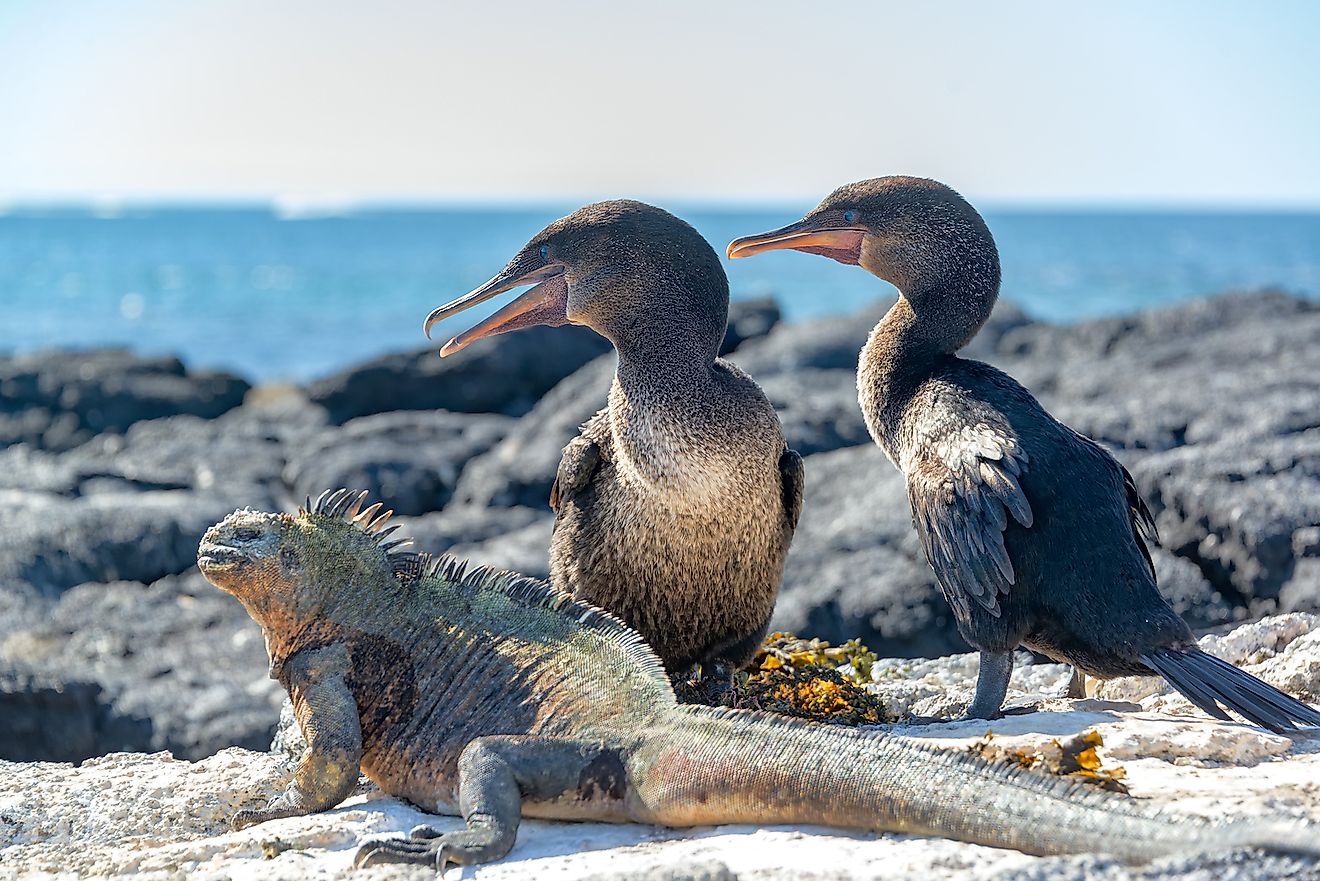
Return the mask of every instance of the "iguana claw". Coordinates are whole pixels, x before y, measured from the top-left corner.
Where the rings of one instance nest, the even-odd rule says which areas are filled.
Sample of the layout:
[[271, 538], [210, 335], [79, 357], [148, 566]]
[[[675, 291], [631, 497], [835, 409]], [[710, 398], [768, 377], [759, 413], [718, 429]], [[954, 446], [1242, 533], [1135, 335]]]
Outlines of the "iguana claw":
[[435, 834], [427, 838], [417, 837], [368, 840], [360, 846], [354, 858], [354, 868], [363, 868], [375, 865], [396, 864], [433, 865], [442, 880], [448, 865], [462, 865], [464, 861], [459, 859], [454, 846], [443, 840], [443, 833], [420, 825], [410, 835], [423, 831]]
[[270, 800], [266, 807], [261, 809], [246, 809], [240, 810], [233, 815], [230, 821], [231, 828], [237, 831], [258, 824], [277, 819], [298, 816], [307, 812], [298, 809], [291, 805], [286, 795], [282, 794]]

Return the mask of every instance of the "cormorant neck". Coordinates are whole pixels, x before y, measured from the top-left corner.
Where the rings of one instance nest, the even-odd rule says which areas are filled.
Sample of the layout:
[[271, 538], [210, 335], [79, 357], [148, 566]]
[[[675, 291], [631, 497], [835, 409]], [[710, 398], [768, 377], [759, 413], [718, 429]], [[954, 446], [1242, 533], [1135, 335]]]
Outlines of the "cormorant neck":
[[619, 357], [617, 376], [624, 387], [662, 391], [667, 389], [690, 390], [699, 385], [693, 379], [705, 379], [709, 374], [718, 352], [724, 329], [720, 328], [717, 336], [689, 321], [671, 319], [628, 328], [621, 333], [619, 328], [606, 335], [613, 342]]
[[942, 354], [952, 354], [967, 345], [989, 318], [998, 296], [999, 276], [997, 261], [992, 272], [978, 272], [975, 266], [959, 267], [959, 271], [934, 280], [920, 281], [902, 292], [902, 299], [910, 306], [911, 318], [905, 319], [906, 331], [910, 346], [931, 349]]
[[925, 375], [933, 363], [948, 354], [947, 338], [917, 314], [910, 300], [904, 295], [898, 299], [872, 331], [861, 355], [861, 366], [889, 377]]

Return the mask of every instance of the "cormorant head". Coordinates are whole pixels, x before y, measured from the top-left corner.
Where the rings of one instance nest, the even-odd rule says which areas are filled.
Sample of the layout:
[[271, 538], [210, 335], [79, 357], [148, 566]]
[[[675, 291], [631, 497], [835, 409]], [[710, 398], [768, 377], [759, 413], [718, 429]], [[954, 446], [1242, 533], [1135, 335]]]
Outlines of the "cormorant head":
[[858, 265], [910, 295], [939, 286], [955, 275], [965, 278], [969, 272], [979, 275], [997, 291], [999, 280], [998, 256], [990, 232], [976, 210], [954, 190], [934, 180], [904, 176], [888, 176], [848, 184], [835, 190], [802, 219], [774, 231], [734, 239], [727, 248], [728, 258], [734, 259], [786, 248], [820, 255], [851, 265]]
[[561, 326], [568, 323], [589, 326], [618, 345], [640, 334], [691, 334], [715, 348], [723, 337], [728, 310], [728, 282], [714, 249], [688, 224], [660, 208], [630, 200], [614, 200], [590, 204], [547, 226], [513, 257], [500, 273], [471, 292], [431, 312], [424, 325], [427, 336], [437, 322], [513, 288], [534, 286], [479, 324], [448, 341], [440, 350], [442, 356], [453, 354], [479, 338], [535, 325]]

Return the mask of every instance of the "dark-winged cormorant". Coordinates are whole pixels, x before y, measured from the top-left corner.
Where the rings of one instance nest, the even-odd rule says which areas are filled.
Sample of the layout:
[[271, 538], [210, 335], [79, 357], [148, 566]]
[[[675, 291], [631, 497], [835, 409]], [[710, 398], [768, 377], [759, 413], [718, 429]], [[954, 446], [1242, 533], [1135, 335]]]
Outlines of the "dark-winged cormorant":
[[620, 357], [607, 404], [565, 448], [549, 501], [557, 514], [550, 552], [552, 582], [559, 588], [613, 612], [639, 631], [660, 655], [671, 675], [683, 676], [698, 664], [710, 699], [726, 688], [732, 671], [751, 659], [765, 634], [782, 579], [784, 560], [800, 511], [803, 481], [801, 457], [787, 448], [778, 417], [758, 385], [736, 367], [717, 357], [727, 322], [728, 282], [715, 251], [691, 226], [661, 209], [622, 199], [589, 205], [549, 225], [526, 245], [499, 274], [470, 293], [434, 311], [426, 320], [427, 332], [442, 319], [517, 286], [536, 285], [483, 322], [446, 343], [440, 354], [452, 354], [478, 338], [536, 324], [588, 326], [612, 341]]
[[994, 367], [955, 356], [987, 320], [998, 295], [1000, 270], [997, 248], [980, 214], [953, 190], [935, 181], [895, 175], [840, 187], [803, 219], [772, 232], [736, 239], [727, 249], [730, 259], [777, 249], [801, 250], [860, 267], [898, 287], [901, 297], [874, 329], [861, 353], [858, 376], [859, 401], [872, 437], [905, 477], [915, 527], [963, 637], [981, 652], [980, 673], [968, 717], [988, 719], [1000, 711], [1012, 670], [1012, 651], [1021, 643], [1099, 678], [1157, 673], [1198, 707], [1219, 719], [1229, 719], [1221, 705], [1271, 730], [1292, 730], [1295, 723], [1320, 726], [1320, 713], [1223, 661], [1200, 651], [1189, 628], [1160, 595], [1146, 541], [1156, 539], [1154, 522], [1130, 475], [1105, 449], [1052, 418], [1025, 388]]

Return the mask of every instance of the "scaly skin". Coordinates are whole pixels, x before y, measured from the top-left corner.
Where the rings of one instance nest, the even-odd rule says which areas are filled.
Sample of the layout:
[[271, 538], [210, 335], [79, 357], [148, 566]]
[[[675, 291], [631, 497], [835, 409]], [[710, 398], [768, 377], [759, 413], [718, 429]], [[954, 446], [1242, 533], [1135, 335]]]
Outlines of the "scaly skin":
[[807, 823], [942, 836], [1037, 854], [1105, 852], [1134, 861], [1171, 853], [1247, 846], [1320, 855], [1315, 827], [1266, 821], [1206, 820], [1171, 813], [1065, 781], [880, 732], [852, 730], [749, 712], [677, 704], [661, 664], [637, 634], [606, 613], [517, 574], [465, 569], [454, 560], [388, 552], [377, 539], [384, 519], [360, 510], [362, 498], [339, 490], [295, 516], [238, 511], [208, 531], [199, 549], [199, 565], [210, 581], [239, 598], [265, 632], [273, 676], [288, 689], [309, 750], [286, 791], [264, 809], [240, 811], [235, 827], [332, 808], [348, 794], [361, 769], [385, 791], [433, 812], [463, 816], [467, 829], [444, 834], [422, 827], [409, 838], [366, 842], [358, 852], [358, 865], [392, 862], [469, 865], [497, 860], [512, 848], [521, 816], [683, 826], [732, 823]]

